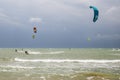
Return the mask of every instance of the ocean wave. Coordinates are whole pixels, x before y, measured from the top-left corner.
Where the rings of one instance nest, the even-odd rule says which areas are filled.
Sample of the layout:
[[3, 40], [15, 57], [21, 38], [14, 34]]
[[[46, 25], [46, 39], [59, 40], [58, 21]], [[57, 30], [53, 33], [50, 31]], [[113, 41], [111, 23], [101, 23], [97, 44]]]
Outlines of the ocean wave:
[[[44, 52], [32, 51], [27, 51], [29, 55], [30, 54], [60, 54], [65, 52], [63, 51], [58, 51], [48, 52]], [[25, 51], [16, 51], [19, 53], [25, 53]]]
[[28, 51], [28, 54], [44, 54], [40, 52], [31, 51]]
[[48, 52], [38, 52], [32, 51], [28, 51], [29, 54], [57, 54], [64, 53], [64, 51], [60, 51]]
[[0, 58], [0, 61], [13, 61], [14, 59], [15, 58], [4, 57], [2, 58]]
[[15, 61], [28, 62], [55, 62], [59, 63], [64, 62], [72, 62], [85, 63], [120, 63], [120, 60], [83, 60], [69, 59], [27, 59], [15, 58]]
[[50, 54], [57, 54], [64, 53], [64, 51], [56, 51], [54, 52], [50, 52]]
[[19, 53], [24, 53], [24, 51], [16, 51]]
[[16, 65], [0, 65], [1, 68], [11, 68], [24, 69], [32, 69], [36, 67], [32, 67], [28, 66], [30, 67], [26, 66]]

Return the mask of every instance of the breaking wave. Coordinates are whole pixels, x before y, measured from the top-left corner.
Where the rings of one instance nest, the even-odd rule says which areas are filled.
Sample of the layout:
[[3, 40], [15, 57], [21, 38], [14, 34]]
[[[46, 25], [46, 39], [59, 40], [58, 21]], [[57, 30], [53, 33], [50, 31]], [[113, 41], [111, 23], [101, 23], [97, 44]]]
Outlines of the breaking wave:
[[28, 51], [29, 54], [57, 54], [64, 53], [64, 51], [60, 51], [50, 52], [43, 52], [45, 53], [41, 52], [43, 53], [40, 52]]
[[[59, 54], [64, 53], [64, 51], [60, 51], [48, 52], [44, 52], [32, 51], [26, 51], [30, 54]], [[18, 53], [25, 53], [25, 51], [18, 51]]]
[[84, 60], [70, 59], [27, 59], [15, 58], [15, 61], [28, 62], [55, 62], [59, 63], [64, 62], [72, 62], [85, 63], [119, 63], [120, 61], [120, 60]]

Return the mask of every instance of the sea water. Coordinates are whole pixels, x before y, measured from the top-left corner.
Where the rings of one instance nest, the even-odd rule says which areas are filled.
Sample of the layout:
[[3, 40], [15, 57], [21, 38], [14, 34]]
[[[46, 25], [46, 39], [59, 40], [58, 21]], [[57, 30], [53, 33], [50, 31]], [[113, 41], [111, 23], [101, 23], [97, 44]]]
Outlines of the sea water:
[[[113, 51], [111, 48], [23, 48], [25, 49], [17, 48], [1, 48], [0, 51], [0, 80], [120, 80], [120, 51], [116, 50]], [[29, 52], [27, 53], [29, 54], [25, 54], [25, 51]]]

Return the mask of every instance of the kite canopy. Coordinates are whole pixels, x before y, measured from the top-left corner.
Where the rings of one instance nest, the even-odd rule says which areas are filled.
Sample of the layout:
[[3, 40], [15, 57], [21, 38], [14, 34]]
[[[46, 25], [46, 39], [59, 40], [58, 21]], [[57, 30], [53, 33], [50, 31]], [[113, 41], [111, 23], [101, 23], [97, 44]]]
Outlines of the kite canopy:
[[35, 25], [33, 28], [33, 30], [34, 34], [33, 33], [32, 37], [34, 40], [36, 36], [35, 35], [37, 33], [37, 29]]
[[93, 22], [96, 22], [98, 18], [99, 14], [99, 12], [97, 8], [93, 6], [90, 6], [90, 8], [92, 8], [94, 12], [94, 15]]
[[89, 37], [86, 39], [89, 41], [91, 41], [91, 38]]
[[37, 33], [37, 29], [38, 28], [34, 27], [33, 28], [34, 33]]
[[32, 35], [33, 40], [35, 37], [35, 35]]

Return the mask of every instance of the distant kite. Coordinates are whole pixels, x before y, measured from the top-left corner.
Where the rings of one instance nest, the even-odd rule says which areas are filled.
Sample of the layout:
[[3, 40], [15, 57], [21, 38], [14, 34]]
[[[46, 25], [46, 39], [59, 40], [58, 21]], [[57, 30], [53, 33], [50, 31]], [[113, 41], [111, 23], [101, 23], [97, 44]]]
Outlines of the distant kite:
[[32, 38], [35, 39], [35, 34], [37, 33], [37, 29], [35, 25], [33, 28], [34, 35], [33, 33]]
[[34, 27], [33, 28], [34, 33], [37, 33], [37, 29], [38, 28]]
[[32, 35], [33, 40], [35, 37], [35, 35]]
[[90, 6], [90, 9], [91, 7], [94, 11], [94, 15], [93, 22], [96, 22], [98, 18], [99, 14], [99, 12], [97, 8], [93, 6]]
[[89, 37], [88, 36], [87, 41], [91, 41], [91, 38]]

